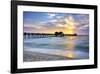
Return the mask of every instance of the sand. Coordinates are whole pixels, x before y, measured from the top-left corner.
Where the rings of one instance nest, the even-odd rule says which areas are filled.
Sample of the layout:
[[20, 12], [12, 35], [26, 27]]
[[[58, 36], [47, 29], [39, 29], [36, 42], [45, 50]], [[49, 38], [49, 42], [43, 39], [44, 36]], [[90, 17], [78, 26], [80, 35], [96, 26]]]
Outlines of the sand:
[[23, 61], [26, 62], [40, 61], [51, 61], [56, 60], [54, 61], [59, 60], [67, 60], [68, 58], [62, 56], [54, 55], [47, 54], [35, 52], [28, 51], [24, 51], [23, 57], [24, 55]]

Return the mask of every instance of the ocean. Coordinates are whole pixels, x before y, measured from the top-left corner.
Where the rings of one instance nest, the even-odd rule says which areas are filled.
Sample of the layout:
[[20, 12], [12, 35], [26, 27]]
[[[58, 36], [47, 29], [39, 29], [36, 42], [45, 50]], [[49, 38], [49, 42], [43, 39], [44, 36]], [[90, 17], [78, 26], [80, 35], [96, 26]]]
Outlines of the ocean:
[[[66, 60], [71, 59], [89, 59], [89, 36], [66, 36], [62, 37], [52, 37], [38, 38], [24, 38], [24, 47], [23, 52], [28, 53], [25, 51], [34, 52], [33, 55], [35, 52], [38, 53], [52, 55], [60, 56], [65, 57], [68, 59]], [[51, 59], [52, 61], [52, 58]]]

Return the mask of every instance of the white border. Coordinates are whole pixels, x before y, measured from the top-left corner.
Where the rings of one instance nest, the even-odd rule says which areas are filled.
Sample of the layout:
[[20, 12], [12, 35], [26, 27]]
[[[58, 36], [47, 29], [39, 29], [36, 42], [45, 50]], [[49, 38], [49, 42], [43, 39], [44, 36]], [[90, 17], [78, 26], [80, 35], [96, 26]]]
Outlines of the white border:
[[[83, 65], [87, 65], [94, 64], [94, 10], [90, 9], [77, 9], [73, 8], [75, 9], [71, 8], [62, 8], [52, 7], [54, 8], [50, 7], [46, 7], [34, 6], [24, 6], [20, 5], [17, 7], [18, 11], [17, 13], [18, 13], [17, 17], [18, 15], [17, 23], [18, 21], [18, 31], [17, 29], [18, 33], [17, 31], [18, 36], [17, 34], [18, 38], [18, 43], [17, 41], [18, 45], [18, 54], [17, 59], [18, 59], [17, 63], [18, 69], [25, 68], [33, 68], [48, 67], [67, 66]], [[90, 47], [89, 54], [90, 52], [89, 57], [91, 57], [87, 60], [74, 60], [62, 61], [58, 61], [54, 62], [56, 61], [52, 61], [36, 62], [23, 62], [23, 11], [30, 11], [45, 12], [56, 12], [71, 13], [78, 13], [89, 14], [89, 19], [90, 17], [89, 21], [89, 25], [90, 23], [89, 28], [89, 32], [90, 30], [89, 35], [89, 49]]]

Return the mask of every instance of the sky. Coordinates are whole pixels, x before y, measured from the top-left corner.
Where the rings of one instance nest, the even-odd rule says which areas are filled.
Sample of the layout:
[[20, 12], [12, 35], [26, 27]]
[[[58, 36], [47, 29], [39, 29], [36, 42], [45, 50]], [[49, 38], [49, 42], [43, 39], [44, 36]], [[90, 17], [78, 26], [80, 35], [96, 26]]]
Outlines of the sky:
[[72, 34], [77, 33], [79, 35], [88, 35], [89, 33], [89, 15], [87, 14], [80, 14], [66, 13], [46, 12], [34, 12], [24, 11], [23, 14], [23, 20], [24, 28], [24, 32], [31, 33], [48, 33], [63, 32], [65, 34]]

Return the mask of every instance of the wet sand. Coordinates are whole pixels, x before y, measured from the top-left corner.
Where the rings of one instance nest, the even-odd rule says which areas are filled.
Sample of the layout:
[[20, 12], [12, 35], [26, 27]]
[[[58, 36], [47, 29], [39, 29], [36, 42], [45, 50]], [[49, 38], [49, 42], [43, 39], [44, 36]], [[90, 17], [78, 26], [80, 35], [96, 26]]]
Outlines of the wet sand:
[[60, 60], [67, 60], [69, 58], [65, 57], [56, 55], [53, 55], [41, 53], [36, 52], [24, 51], [23, 57], [24, 55], [23, 61], [26, 62], [40, 61], [47, 61]]

